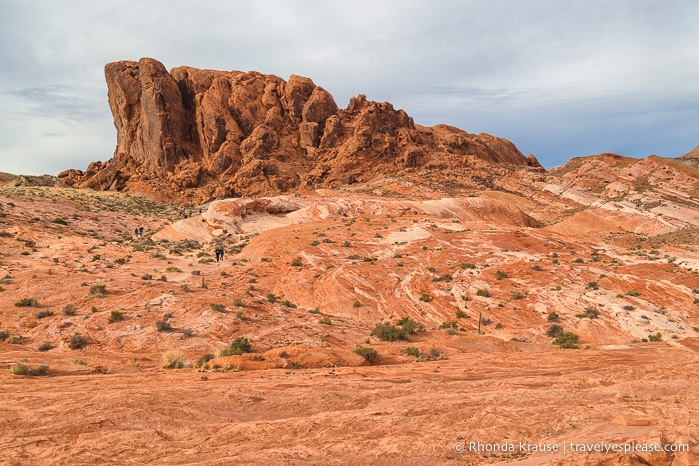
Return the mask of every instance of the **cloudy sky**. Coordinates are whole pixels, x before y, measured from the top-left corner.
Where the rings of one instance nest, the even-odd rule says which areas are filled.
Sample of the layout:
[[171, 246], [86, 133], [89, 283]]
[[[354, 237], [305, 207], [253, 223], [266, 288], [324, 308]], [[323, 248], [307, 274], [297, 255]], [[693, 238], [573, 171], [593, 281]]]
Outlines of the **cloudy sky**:
[[104, 2], [69, 0], [0, 0], [0, 171], [27, 174], [55, 174], [67, 168], [84, 169], [90, 161], [110, 159], [117, 141], [108, 103], [102, 67], [108, 62], [153, 57], [170, 69], [181, 65], [224, 70], [254, 70], [287, 78], [292, 74], [307, 76], [332, 93], [340, 107], [346, 107], [350, 97], [363, 92], [370, 100], [389, 101], [424, 125], [448, 123], [472, 133], [485, 132], [512, 140], [525, 155], [533, 152], [546, 167], [555, 167], [575, 156], [611, 152], [634, 157], [656, 154], [669, 157], [681, 156], [699, 144], [699, 1], [596, 0], [574, 1], [544, 0], [402, 0], [338, 1], [322, 0], [136, 1]]

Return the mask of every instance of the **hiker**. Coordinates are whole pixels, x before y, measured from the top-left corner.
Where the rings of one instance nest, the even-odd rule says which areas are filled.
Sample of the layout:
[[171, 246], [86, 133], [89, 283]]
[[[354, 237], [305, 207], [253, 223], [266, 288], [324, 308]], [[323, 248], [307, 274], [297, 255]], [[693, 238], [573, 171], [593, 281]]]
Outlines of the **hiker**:
[[138, 237], [139, 233], [138, 228], [135, 228], [134, 232], [134, 236], [137, 237]]
[[140, 236], [142, 237], [143, 235], [144, 228], [145, 227], [142, 226], [138, 227], [139, 235]]
[[224, 252], [225, 252], [223, 247], [222, 246], [219, 250], [220, 256], [220, 260], [223, 261], [224, 257]]
[[218, 248], [215, 249], [216, 262], [218, 263], [220, 260], [220, 249]]

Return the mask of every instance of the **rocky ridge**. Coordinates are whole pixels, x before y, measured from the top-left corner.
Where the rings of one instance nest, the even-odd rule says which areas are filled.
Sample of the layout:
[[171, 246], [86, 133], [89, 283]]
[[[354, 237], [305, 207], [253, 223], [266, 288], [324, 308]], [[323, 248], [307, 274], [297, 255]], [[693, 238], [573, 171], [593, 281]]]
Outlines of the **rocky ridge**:
[[117, 147], [111, 161], [91, 163], [86, 171], [68, 170], [58, 175], [66, 186], [143, 193], [163, 199], [174, 199], [182, 203], [198, 203], [216, 198], [242, 195], [268, 195], [315, 187], [345, 185], [426, 168], [451, 168], [495, 164], [542, 168], [533, 155], [526, 157], [509, 141], [486, 134], [475, 135], [447, 125], [428, 127], [417, 125], [405, 111], [395, 109], [390, 103], [369, 101], [364, 95], [353, 96], [346, 109], [339, 109], [331, 94], [308, 78], [292, 75], [287, 82], [276, 76], [253, 72], [201, 70], [189, 67], [177, 67], [168, 72], [160, 62], [145, 57], [137, 62], [123, 61], [106, 64], [105, 69], [110, 105], [117, 131]]

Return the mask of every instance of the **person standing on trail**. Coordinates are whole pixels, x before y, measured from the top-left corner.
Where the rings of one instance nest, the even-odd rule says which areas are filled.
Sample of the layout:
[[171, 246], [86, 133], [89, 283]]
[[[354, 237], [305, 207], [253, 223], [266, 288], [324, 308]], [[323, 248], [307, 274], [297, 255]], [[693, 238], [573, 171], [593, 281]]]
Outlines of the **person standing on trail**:
[[138, 237], [139, 233], [139, 232], [138, 228], [135, 228], [134, 232], [134, 236], [137, 237]]
[[142, 226], [141, 225], [138, 229], [139, 236], [143, 236], [144, 227]]
[[224, 252], [225, 252], [223, 247], [220, 247], [219, 251], [220, 255], [220, 260], [223, 261], [224, 257]]
[[220, 260], [221, 259], [220, 254], [220, 249], [218, 248], [215, 249], [216, 262], [218, 263]]

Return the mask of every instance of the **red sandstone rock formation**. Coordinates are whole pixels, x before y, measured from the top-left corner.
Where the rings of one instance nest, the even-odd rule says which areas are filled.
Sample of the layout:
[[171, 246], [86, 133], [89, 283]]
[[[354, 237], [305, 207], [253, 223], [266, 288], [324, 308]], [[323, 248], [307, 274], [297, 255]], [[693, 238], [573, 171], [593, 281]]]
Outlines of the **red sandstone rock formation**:
[[534, 156], [524, 157], [510, 141], [484, 134], [474, 135], [453, 127], [439, 125], [430, 128], [417, 125], [403, 110], [395, 110], [391, 104], [368, 101], [363, 94], [351, 99], [347, 108], [340, 111], [331, 95], [308, 78], [292, 75], [287, 82], [276, 76], [251, 72], [202, 70], [188, 67], [174, 68], [170, 73], [156, 60], [144, 58], [138, 62], [122, 61], [105, 65], [105, 72], [109, 93], [109, 101], [117, 131], [117, 146], [113, 158], [106, 163], [94, 162], [85, 171], [69, 170], [59, 176], [69, 186], [140, 192], [185, 202], [196, 202], [237, 194], [271, 194], [307, 187], [345, 184], [427, 167], [454, 167], [485, 163], [540, 167]]

